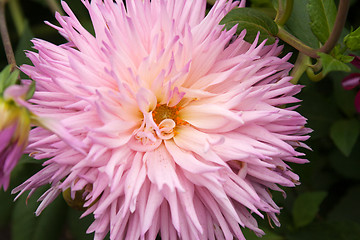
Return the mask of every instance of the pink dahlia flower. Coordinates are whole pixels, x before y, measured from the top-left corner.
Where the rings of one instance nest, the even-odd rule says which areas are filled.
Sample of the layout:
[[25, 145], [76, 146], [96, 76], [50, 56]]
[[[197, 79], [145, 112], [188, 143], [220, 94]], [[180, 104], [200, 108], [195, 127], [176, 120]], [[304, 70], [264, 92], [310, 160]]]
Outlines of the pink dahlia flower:
[[86, 146], [81, 151], [48, 130], [38, 128], [31, 130], [28, 150], [38, 159], [48, 158], [43, 169], [14, 190], [21, 194], [28, 189], [32, 192], [41, 186], [50, 183], [50, 189], [42, 195], [37, 215], [62, 192], [75, 201], [81, 200], [85, 215], [94, 214], [94, 221], [87, 233], [95, 232], [95, 239], [103, 239], [110, 230], [110, 239], [155, 239], [158, 233], [164, 239], [244, 239], [241, 228], [246, 226], [259, 235], [263, 234], [252, 214], [266, 215], [278, 226], [277, 214], [281, 211], [271, 197], [270, 190], [282, 191], [278, 185], [291, 187], [297, 184], [299, 179], [285, 162], [306, 163], [295, 149], [300, 146], [307, 147], [301, 142], [307, 139], [306, 119], [296, 112], [293, 107], [283, 108], [284, 104], [299, 102], [294, 96], [302, 87], [290, 84], [288, 73], [292, 66], [288, 61], [290, 55], [278, 58], [282, 48], [275, 45], [265, 46], [265, 42], [249, 44], [243, 40], [245, 31], [234, 40], [235, 28], [225, 32], [219, 22], [232, 8], [244, 6], [244, 2], [218, 1], [205, 17], [206, 0], [166, 0], [126, 1], [126, 8], [122, 1], [83, 0], [94, 26], [95, 37], [84, 29], [66, 3], [62, 3], [67, 16], [55, 15], [61, 27], [52, 25], [67, 39], [66, 43], [58, 46], [42, 40], [33, 40], [38, 53], [28, 52], [34, 66], [25, 65], [20, 68], [38, 83], [31, 110], [40, 115], [56, 119]]

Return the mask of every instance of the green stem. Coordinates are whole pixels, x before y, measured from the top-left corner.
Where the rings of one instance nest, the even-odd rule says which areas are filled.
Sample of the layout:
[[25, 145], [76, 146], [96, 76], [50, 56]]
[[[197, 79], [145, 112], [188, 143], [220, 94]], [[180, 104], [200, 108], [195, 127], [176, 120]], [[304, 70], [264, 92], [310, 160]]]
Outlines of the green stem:
[[25, 20], [21, 7], [19, 3], [19, 0], [10, 0], [9, 2], [9, 6], [11, 14], [12, 17], [19, 37], [20, 36], [21, 36], [25, 27]]
[[14, 54], [10, 39], [6, 23], [5, 12], [5, 0], [0, 0], [0, 31], [7, 59], [8, 62], [11, 66], [12, 70], [16, 67], [16, 63]]
[[278, 5], [276, 10], [277, 10], [276, 16], [274, 20], [276, 24], [278, 22], [278, 18], [279, 20], [282, 16], [284, 11], [283, 1], [282, 0], [278, 0]]
[[340, 0], [339, 3], [338, 11], [335, 22], [334, 27], [328, 39], [324, 45], [320, 48], [316, 49], [312, 48], [305, 44], [297, 38], [285, 30], [283, 26], [279, 25], [278, 28], [279, 30], [277, 36], [281, 39], [301, 52], [313, 58], [319, 58], [316, 52], [320, 52], [329, 53], [333, 49], [337, 42], [340, 36], [345, 23], [349, 7], [349, 0]]
[[350, 4], [350, 0], [340, 0], [339, 3], [338, 10], [333, 29], [328, 39], [325, 43], [319, 50], [320, 52], [329, 53], [335, 46], [340, 37], [342, 31], [344, 27], [346, 20]]
[[319, 72], [322, 68], [322, 64], [321, 60], [317, 59], [316, 63], [314, 64], [310, 64], [309, 67], [315, 72]]
[[319, 51], [308, 46], [301, 41], [297, 38], [285, 30], [283, 27], [279, 26], [277, 36], [284, 41], [299, 51], [313, 58], [318, 58], [317, 51]]
[[307, 68], [306, 71], [307, 75], [309, 78], [311, 80], [315, 82], [317, 82], [321, 80], [325, 77], [323, 73], [324, 72], [321, 72], [317, 74], [315, 74], [312, 68]]
[[299, 52], [298, 56], [293, 69], [290, 75], [293, 77], [290, 83], [297, 84], [300, 78], [306, 70], [308, 67], [308, 65], [310, 58], [301, 52]]
[[276, 16], [275, 21], [278, 25], [278, 26], [282, 26], [285, 25], [285, 24], [291, 15], [293, 7], [294, 0], [287, 0], [285, 4], [285, 8], [283, 8], [282, 4], [282, 0], [279, 0], [278, 2], [279, 6], [278, 11]]

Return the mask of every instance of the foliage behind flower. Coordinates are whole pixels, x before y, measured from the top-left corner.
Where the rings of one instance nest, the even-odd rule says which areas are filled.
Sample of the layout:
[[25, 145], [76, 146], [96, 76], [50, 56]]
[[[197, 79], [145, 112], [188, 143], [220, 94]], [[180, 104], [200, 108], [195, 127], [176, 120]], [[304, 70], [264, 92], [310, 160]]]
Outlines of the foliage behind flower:
[[263, 235], [251, 213], [264, 217], [264, 213], [278, 226], [277, 215], [281, 210], [272, 199], [269, 190], [282, 191], [278, 185], [292, 187], [299, 183], [299, 177], [292, 172], [286, 162], [305, 163], [296, 147], [307, 147], [301, 142], [308, 138], [309, 129], [304, 127], [306, 120], [291, 107], [283, 108], [284, 104], [299, 102], [293, 95], [299, 92], [301, 87], [290, 83], [288, 73], [292, 66], [288, 61], [290, 54], [279, 59], [282, 47], [255, 42], [251, 44], [244, 41], [245, 30], [234, 40], [235, 27], [226, 32], [218, 24], [225, 14], [235, 7], [244, 6], [244, 2], [218, 1], [205, 17], [205, 1], [170, 0], [166, 1], [126, 1], [126, 9], [122, 1], [83, 1], [90, 14], [95, 31], [94, 37], [84, 29], [64, 1], [62, 5], [68, 16], [55, 16], [62, 27], [54, 26], [69, 42], [58, 46], [39, 39], [32, 41], [39, 53], [31, 52], [27, 53], [34, 66], [25, 65], [20, 68], [38, 83], [30, 108], [34, 113], [58, 120], [85, 146], [81, 148], [70, 140], [41, 128], [31, 130], [28, 150], [38, 159], [48, 158], [43, 169], [13, 191], [22, 193], [27, 190], [34, 190], [50, 182], [52, 187], [41, 197], [37, 215], [62, 192], [69, 192], [73, 199], [81, 193], [85, 215], [93, 213], [95, 219], [87, 232], [95, 232], [95, 239], [103, 239], [110, 230], [110, 239], [154, 239], [159, 232], [163, 239], [234, 239], [244, 239], [239, 226], [250, 228], [258, 235]]

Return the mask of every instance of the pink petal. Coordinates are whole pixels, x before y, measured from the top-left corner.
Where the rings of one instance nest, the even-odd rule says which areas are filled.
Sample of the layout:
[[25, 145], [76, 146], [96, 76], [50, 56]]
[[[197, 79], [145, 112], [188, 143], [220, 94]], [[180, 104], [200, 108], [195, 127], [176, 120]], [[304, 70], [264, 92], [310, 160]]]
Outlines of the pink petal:
[[[240, 116], [237, 115], [231, 111], [218, 105], [191, 105], [193, 106], [188, 106], [180, 111], [179, 116], [180, 118], [198, 128], [201, 129], [219, 132], [223, 132], [230, 131], [242, 125], [243, 121]], [[208, 120], [211, 119], [211, 121]]]
[[190, 172], [194, 173], [198, 173], [198, 174], [211, 171], [215, 171], [219, 169], [221, 167], [206, 164], [200, 161], [192, 154], [188, 152], [182, 150], [171, 140], [167, 141], [165, 141], [165, 145], [169, 152], [178, 166]]
[[345, 77], [342, 81], [342, 85], [345, 90], [350, 90], [354, 88], [360, 84], [360, 73], [352, 73]]
[[147, 175], [153, 184], [157, 185], [159, 192], [163, 189], [164, 185], [167, 185], [171, 192], [178, 188], [180, 191], [184, 191], [184, 188], [182, 187], [177, 175], [176, 166], [172, 156], [170, 155], [168, 151], [163, 144], [156, 149], [150, 152], [145, 152], [143, 160], [147, 167]]

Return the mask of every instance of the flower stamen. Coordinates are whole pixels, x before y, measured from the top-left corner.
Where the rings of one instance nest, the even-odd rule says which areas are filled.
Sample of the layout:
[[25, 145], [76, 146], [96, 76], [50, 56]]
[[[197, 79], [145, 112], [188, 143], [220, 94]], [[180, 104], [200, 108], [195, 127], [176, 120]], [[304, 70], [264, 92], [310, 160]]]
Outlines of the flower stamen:
[[163, 120], [168, 119], [172, 119], [177, 125], [181, 120], [178, 116], [180, 108], [176, 106], [172, 107], [167, 106], [169, 105], [163, 104], [157, 104], [156, 108], [155, 109], [152, 114], [153, 116], [154, 121], [159, 125]]

